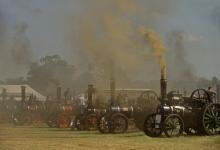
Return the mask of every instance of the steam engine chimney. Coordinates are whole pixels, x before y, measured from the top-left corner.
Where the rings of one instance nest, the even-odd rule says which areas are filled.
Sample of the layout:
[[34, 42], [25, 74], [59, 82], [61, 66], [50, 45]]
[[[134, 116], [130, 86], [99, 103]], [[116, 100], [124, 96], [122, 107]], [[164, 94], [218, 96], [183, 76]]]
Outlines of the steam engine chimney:
[[164, 65], [161, 70], [161, 78], [160, 82], [161, 94], [161, 99], [163, 102], [167, 100], [167, 85], [166, 72], [166, 68]]
[[61, 101], [61, 96], [62, 90], [60, 86], [58, 86], [57, 89], [57, 101]]
[[110, 90], [111, 102], [111, 106], [114, 106], [115, 104], [115, 87], [116, 89], [115, 84], [115, 78], [112, 76], [110, 80]]
[[92, 84], [88, 85], [88, 108], [93, 108], [93, 104], [92, 103], [93, 99], [93, 95], [94, 89]]
[[25, 86], [21, 86], [21, 101], [22, 107], [25, 102], [26, 94], [26, 87]]
[[2, 94], [2, 98], [3, 102], [5, 102], [7, 95], [7, 90], [4, 88], [3, 87]]

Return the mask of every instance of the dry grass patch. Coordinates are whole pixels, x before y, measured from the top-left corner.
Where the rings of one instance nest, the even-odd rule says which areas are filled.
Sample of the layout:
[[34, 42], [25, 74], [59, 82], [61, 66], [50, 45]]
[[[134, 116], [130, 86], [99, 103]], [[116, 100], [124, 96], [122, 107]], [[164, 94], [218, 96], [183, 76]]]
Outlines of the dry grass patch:
[[10, 125], [0, 125], [0, 149], [5, 150], [47, 150], [45, 149], [54, 150], [143, 150], [177, 150], [220, 150], [220, 136], [184, 136], [177, 138], [152, 138], [145, 136], [142, 132], [138, 132], [122, 134], [115, 135], [113, 134], [101, 134], [98, 132], [90, 132], [82, 131], [84, 132], [75, 131], [71, 131], [68, 129], [60, 129], [44, 127], [17, 127]]

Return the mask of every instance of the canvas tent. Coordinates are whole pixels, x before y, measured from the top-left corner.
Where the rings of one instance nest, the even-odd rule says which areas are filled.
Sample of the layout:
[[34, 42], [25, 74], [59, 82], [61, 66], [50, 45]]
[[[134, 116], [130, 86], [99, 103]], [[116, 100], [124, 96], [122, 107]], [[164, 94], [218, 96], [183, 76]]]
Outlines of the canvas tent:
[[[36, 96], [36, 100], [41, 101], [46, 101], [46, 97], [41, 94], [32, 88], [28, 85], [24, 84], [25, 85], [0, 85], [0, 95], [3, 95], [2, 94], [2, 93], [5, 88], [7, 95], [7, 99], [13, 98], [13, 99], [17, 101], [21, 101], [21, 87], [24, 86], [26, 90], [26, 98], [30, 97], [31, 95]], [[0, 100], [2, 100], [2, 96], [1, 96], [0, 96]]]

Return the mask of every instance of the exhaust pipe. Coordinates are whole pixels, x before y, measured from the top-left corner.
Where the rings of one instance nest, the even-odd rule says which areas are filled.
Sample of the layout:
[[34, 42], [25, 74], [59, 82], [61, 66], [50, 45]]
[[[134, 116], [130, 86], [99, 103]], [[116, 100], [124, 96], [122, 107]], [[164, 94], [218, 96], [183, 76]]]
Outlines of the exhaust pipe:
[[26, 87], [25, 86], [21, 86], [21, 103], [23, 107], [25, 102], [26, 96]]
[[111, 106], [115, 106], [115, 93], [116, 89], [114, 88], [116, 88], [115, 83], [115, 78], [112, 76], [110, 80], [110, 94], [111, 102]]
[[2, 94], [1, 93], [3, 102], [5, 102], [7, 97], [7, 90], [4, 88], [3, 87]]
[[62, 90], [60, 86], [58, 87], [57, 88], [57, 101], [61, 101]]
[[166, 68], [164, 65], [163, 68], [161, 70], [161, 78], [160, 82], [161, 94], [161, 100], [164, 102], [168, 101], [167, 100], [167, 85], [166, 72]]
[[93, 99], [93, 96], [94, 88], [92, 84], [89, 84], [88, 87], [88, 108], [91, 109], [93, 108], [93, 101], [92, 103]]

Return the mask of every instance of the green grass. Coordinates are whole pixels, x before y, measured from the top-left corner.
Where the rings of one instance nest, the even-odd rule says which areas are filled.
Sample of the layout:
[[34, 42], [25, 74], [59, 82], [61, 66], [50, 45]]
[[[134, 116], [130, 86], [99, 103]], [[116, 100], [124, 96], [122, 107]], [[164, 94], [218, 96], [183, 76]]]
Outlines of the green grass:
[[0, 125], [0, 149], [3, 150], [60, 150], [177, 150], [175, 149], [184, 150], [220, 150], [220, 136], [182, 136], [178, 138], [167, 138], [163, 137], [159, 138], [151, 138], [146, 136], [141, 132], [130, 133], [114, 135], [115, 134], [101, 134], [98, 132], [89, 132], [85, 131], [81, 132], [77, 131], [71, 131], [68, 129], [60, 129], [44, 127], [16, 127], [12, 125]]

